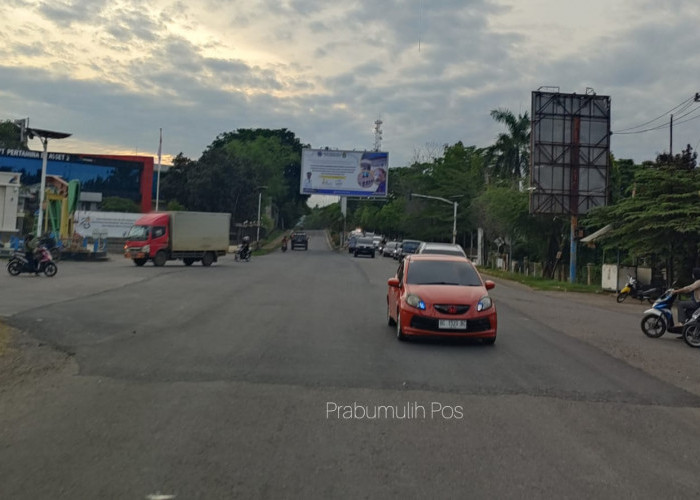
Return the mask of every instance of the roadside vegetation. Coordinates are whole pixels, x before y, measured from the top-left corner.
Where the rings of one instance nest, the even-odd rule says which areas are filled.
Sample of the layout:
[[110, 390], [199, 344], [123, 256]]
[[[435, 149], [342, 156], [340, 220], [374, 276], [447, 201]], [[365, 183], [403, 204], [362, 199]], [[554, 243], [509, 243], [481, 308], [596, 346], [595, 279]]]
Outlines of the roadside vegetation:
[[532, 276], [495, 269], [479, 269], [485, 280], [491, 277], [503, 279], [520, 283], [536, 290], [551, 291], [561, 291], [587, 293], [602, 294], [610, 293], [601, 288], [599, 284], [571, 283], [567, 281], [562, 281]]
[[[259, 208], [263, 208], [261, 239], [271, 239], [276, 231], [291, 230], [303, 221], [304, 228], [329, 229], [332, 240], [340, 244], [342, 235], [357, 227], [399, 240], [409, 238], [431, 241], [451, 241], [454, 206], [411, 195], [418, 194], [457, 201], [457, 241], [473, 256], [480, 228], [486, 248], [484, 268], [501, 267], [527, 269], [529, 274], [551, 277], [556, 282], [565, 281], [569, 258], [570, 219], [566, 216], [532, 215], [529, 210], [530, 117], [527, 112], [516, 116], [505, 108], [491, 111], [492, 118], [504, 127], [492, 146], [478, 147], [460, 142], [438, 146], [433, 144], [415, 152], [410, 165], [390, 169], [386, 201], [349, 199], [345, 218], [338, 202], [324, 207], [308, 207], [309, 196], [300, 194], [301, 152], [305, 145], [288, 129], [240, 129], [218, 135], [197, 160], [178, 154], [161, 183], [161, 195], [168, 206], [186, 210], [230, 212], [240, 234], [255, 226]], [[599, 283], [602, 264], [643, 265], [665, 270], [667, 281], [688, 282], [692, 268], [699, 265], [698, 253], [700, 242], [700, 175], [697, 168], [697, 154], [690, 145], [676, 155], [663, 154], [639, 164], [630, 159], [610, 158], [608, 205], [579, 218], [580, 237], [610, 225], [610, 230], [591, 246], [578, 244], [577, 277], [581, 284], [587, 280], [586, 268], [593, 265]], [[17, 146], [16, 128], [11, 122], [0, 123], [0, 147]]]

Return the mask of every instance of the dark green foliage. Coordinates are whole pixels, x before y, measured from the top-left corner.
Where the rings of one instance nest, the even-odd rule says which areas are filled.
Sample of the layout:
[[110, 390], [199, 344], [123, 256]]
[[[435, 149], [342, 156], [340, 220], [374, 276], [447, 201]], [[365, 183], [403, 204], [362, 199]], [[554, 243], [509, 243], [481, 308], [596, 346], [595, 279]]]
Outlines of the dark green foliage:
[[26, 150], [27, 148], [21, 141], [21, 129], [11, 121], [2, 121], [0, 124], [0, 147], [5, 148]]
[[174, 200], [191, 210], [231, 213], [235, 222], [256, 221], [260, 193], [262, 193], [262, 208], [271, 207], [276, 227], [290, 228], [308, 209], [304, 203], [308, 197], [299, 194], [299, 184], [302, 145], [292, 132], [286, 130], [250, 129], [238, 129], [237, 131], [220, 134], [204, 152], [198, 161], [192, 161], [178, 154], [173, 166], [162, 181], [162, 197], [169, 201]]
[[530, 119], [527, 112], [516, 117], [512, 112], [503, 109], [491, 110], [491, 117], [498, 122], [506, 125], [508, 132], [499, 134], [495, 144], [488, 148], [486, 152], [486, 163], [488, 167], [490, 176], [494, 182], [513, 182], [517, 183], [526, 177], [529, 168], [530, 128]]
[[138, 203], [130, 199], [118, 197], [105, 197], [101, 203], [101, 210], [104, 211], [140, 213], [142, 209]]
[[[696, 168], [689, 169], [687, 162], [662, 163], [669, 159], [660, 155], [656, 163], [637, 167], [629, 194], [613, 205], [594, 210], [585, 219], [585, 223], [592, 227], [601, 227], [612, 223], [613, 229], [602, 238], [602, 245], [606, 248], [623, 250], [633, 256], [654, 255], [666, 260], [684, 276], [698, 263], [698, 245], [700, 241], [700, 173]], [[688, 158], [692, 160], [693, 154], [687, 149]]]

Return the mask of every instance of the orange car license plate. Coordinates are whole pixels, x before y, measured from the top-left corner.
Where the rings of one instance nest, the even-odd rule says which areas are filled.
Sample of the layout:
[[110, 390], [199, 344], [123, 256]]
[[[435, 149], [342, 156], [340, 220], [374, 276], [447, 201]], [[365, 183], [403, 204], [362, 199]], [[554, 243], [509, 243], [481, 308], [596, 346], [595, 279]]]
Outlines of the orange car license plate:
[[440, 319], [438, 325], [440, 329], [455, 329], [466, 330], [467, 326], [467, 320], [448, 320]]

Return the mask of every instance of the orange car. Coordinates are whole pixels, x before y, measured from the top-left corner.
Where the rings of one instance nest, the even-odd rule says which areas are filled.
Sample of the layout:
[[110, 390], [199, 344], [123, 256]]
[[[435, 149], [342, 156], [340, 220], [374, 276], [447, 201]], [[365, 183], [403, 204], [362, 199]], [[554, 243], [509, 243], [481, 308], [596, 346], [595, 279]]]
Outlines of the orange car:
[[497, 315], [495, 306], [487, 291], [495, 287], [495, 283], [488, 280], [484, 281], [469, 259], [457, 256], [437, 254], [416, 254], [407, 256], [398, 268], [396, 276], [388, 280], [387, 305], [387, 321], [390, 326], [396, 326], [396, 335], [400, 341], [412, 336], [434, 336], [479, 338], [486, 344], [495, 344], [497, 332]]

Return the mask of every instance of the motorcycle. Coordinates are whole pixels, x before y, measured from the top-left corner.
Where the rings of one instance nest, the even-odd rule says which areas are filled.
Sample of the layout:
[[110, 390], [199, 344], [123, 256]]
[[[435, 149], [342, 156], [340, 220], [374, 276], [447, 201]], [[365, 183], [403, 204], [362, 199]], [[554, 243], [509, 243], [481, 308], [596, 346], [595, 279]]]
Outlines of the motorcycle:
[[281, 249], [282, 252], [286, 252], [287, 250], [287, 242], [286, 240], [282, 242]]
[[620, 291], [616, 299], [618, 303], [622, 303], [628, 296], [640, 300], [640, 302], [647, 301], [651, 304], [660, 296], [660, 290], [654, 287], [648, 288], [643, 288], [638, 285], [638, 280], [634, 277], [628, 274], [628, 280], [625, 286]]
[[52, 277], [56, 275], [57, 271], [57, 266], [53, 261], [52, 255], [46, 247], [40, 246], [35, 253], [35, 260], [34, 265], [30, 264], [23, 252], [15, 252], [10, 259], [7, 265], [8, 274], [16, 276], [22, 273], [31, 273], [38, 274], [42, 272], [48, 277]]
[[[677, 295], [671, 293], [673, 288], [667, 290], [653, 303], [652, 308], [645, 311], [641, 323], [641, 328], [644, 334], [651, 338], [658, 338], [662, 336], [667, 332], [685, 336], [684, 327], [690, 323], [697, 312], [700, 317], [700, 310], [696, 310], [691, 317], [682, 324], [676, 324], [673, 317], [672, 306], [676, 299]], [[693, 336], [694, 332], [689, 334]]]
[[60, 260], [61, 256], [61, 252], [59, 247], [56, 241], [51, 235], [46, 235], [39, 240], [39, 244], [47, 248], [47, 250], [51, 253], [52, 259], [56, 262]]
[[682, 334], [684, 340], [688, 346], [696, 348], [700, 347], [700, 307], [693, 312], [693, 313], [688, 321], [683, 325]]
[[252, 251], [249, 246], [242, 246], [235, 252], [234, 257], [235, 261], [244, 261], [249, 262], [252, 254]]

